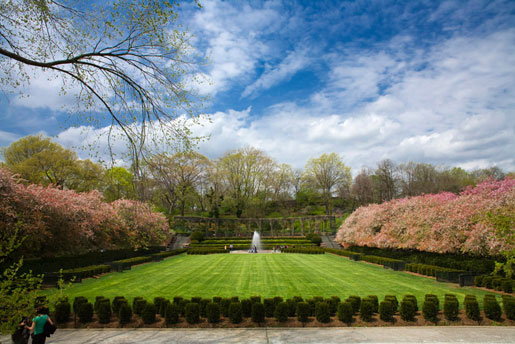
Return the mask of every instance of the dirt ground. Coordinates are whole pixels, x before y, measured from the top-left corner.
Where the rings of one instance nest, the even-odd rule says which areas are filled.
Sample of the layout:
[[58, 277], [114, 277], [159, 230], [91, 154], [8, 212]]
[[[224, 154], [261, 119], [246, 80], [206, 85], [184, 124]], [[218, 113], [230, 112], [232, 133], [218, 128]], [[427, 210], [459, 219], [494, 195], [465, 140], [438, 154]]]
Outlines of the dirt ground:
[[[181, 317], [179, 323], [166, 326], [164, 318], [156, 314], [156, 322], [152, 324], [143, 324], [142, 320], [137, 316], [133, 316], [133, 320], [122, 327], [127, 329], [134, 328], [244, 328], [267, 327], [349, 327], [349, 325], [339, 321], [337, 317], [332, 317], [330, 323], [320, 323], [314, 317], [310, 317], [308, 322], [303, 324], [294, 317], [290, 317], [286, 322], [279, 322], [273, 318], [266, 318], [264, 323], [259, 324], [255, 323], [249, 318], [244, 318], [242, 322], [238, 324], [232, 324], [228, 318], [221, 318], [220, 322], [214, 325], [207, 322], [207, 319], [201, 318], [199, 324], [188, 324], [185, 319]], [[417, 314], [416, 321], [410, 322], [403, 321], [399, 315], [394, 316], [394, 322], [385, 322], [379, 319], [379, 315], [374, 315], [372, 321], [368, 322], [363, 321], [356, 315], [350, 327], [413, 326], [515, 326], [515, 321], [506, 319], [504, 315], [501, 320], [497, 322], [486, 318], [481, 311], [482, 320], [478, 323], [467, 318], [463, 311], [461, 310], [457, 321], [450, 321], [446, 320], [442, 312], [439, 313], [438, 320], [436, 324], [425, 320], [419, 311]], [[112, 328], [121, 328], [117, 317], [113, 316], [110, 323], [106, 324], [99, 324], [95, 315], [92, 322], [86, 324], [82, 324], [77, 321], [75, 322], [72, 314], [72, 320], [64, 324], [58, 324], [58, 328], [77, 328], [81, 329]]]

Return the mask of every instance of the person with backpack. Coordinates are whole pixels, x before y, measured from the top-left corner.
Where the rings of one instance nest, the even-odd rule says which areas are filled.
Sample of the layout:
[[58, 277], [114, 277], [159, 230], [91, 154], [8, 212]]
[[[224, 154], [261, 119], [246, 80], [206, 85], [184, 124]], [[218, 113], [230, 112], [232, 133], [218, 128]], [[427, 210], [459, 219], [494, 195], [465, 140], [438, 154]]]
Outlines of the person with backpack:
[[55, 326], [53, 322], [47, 313], [48, 313], [46, 307], [39, 307], [37, 310], [37, 316], [32, 319], [32, 324], [30, 327], [25, 324], [26, 328], [33, 332], [32, 343], [35, 344], [45, 344], [47, 334], [45, 331], [45, 326], [47, 322], [51, 324], [49, 325]]

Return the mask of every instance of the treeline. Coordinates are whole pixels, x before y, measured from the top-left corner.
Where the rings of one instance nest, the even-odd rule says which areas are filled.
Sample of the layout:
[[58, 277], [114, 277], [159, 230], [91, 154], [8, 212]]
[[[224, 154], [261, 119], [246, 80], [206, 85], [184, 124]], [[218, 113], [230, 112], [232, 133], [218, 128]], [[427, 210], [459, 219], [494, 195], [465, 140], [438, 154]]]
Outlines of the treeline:
[[42, 136], [26, 136], [3, 149], [3, 165], [29, 183], [55, 186], [80, 192], [98, 190], [108, 202], [120, 199], [133, 199], [147, 202], [168, 215], [184, 215], [191, 214], [213, 217], [277, 217], [299, 215], [317, 215], [348, 212], [362, 205], [387, 201], [397, 198], [445, 191], [459, 194], [466, 186], [474, 185], [488, 178], [499, 180], [505, 178], [505, 173], [497, 167], [470, 171], [457, 167], [452, 168], [412, 162], [396, 164], [390, 160], [383, 160], [374, 168], [363, 168], [353, 179], [350, 169], [336, 153], [324, 154], [307, 162], [303, 169], [295, 169], [290, 165], [278, 162], [259, 149], [248, 147], [227, 152], [219, 158], [211, 160], [196, 152], [154, 155], [136, 168], [113, 167], [107, 169], [89, 160], [79, 160], [76, 153]]

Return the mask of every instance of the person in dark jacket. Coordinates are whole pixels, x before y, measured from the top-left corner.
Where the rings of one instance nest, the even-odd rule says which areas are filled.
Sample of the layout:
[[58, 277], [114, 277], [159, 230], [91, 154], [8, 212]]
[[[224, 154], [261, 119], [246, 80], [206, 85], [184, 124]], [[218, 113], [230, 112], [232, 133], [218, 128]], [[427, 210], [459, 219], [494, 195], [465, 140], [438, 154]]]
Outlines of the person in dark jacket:
[[20, 321], [19, 326], [15, 333], [12, 336], [12, 340], [14, 344], [28, 344], [29, 339], [30, 337], [30, 333], [29, 329], [24, 325], [26, 325], [30, 326], [32, 323], [30, 319], [28, 318], [22, 318], [21, 323]]
[[32, 319], [32, 324], [30, 327], [25, 324], [26, 328], [33, 332], [33, 337], [32, 344], [44, 344], [46, 340], [46, 334], [44, 330], [47, 320], [50, 324], [55, 325], [51, 319], [47, 313], [48, 313], [45, 307], [39, 307], [37, 311], [37, 316]]

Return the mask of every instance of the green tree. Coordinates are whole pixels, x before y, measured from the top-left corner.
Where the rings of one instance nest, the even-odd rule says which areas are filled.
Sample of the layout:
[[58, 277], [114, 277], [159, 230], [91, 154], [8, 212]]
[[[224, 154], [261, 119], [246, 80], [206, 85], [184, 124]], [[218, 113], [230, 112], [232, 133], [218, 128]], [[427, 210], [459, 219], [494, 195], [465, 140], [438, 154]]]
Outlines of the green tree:
[[314, 185], [322, 194], [325, 200], [326, 214], [330, 215], [330, 201], [333, 194], [338, 188], [345, 187], [350, 187], [352, 179], [350, 167], [347, 167], [343, 162], [338, 154], [334, 153], [322, 154], [321, 157], [309, 159], [304, 170], [304, 179], [306, 183]]
[[[190, 34], [177, 24], [179, 4], [175, 1], [146, 0], [98, 2], [63, 0], [13, 0], [0, 2], [0, 66], [3, 75], [0, 82], [13, 90], [30, 83], [32, 71], [38, 70], [49, 78], [60, 78], [62, 82], [62, 93], [73, 92], [78, 100], [72, 116], [77, 119], [90, 120], [98, 126], [104, 119], [99, 109], [106, 111], [116, 129], [108, 131], [110, 139], [121, 135], [128, 140], [133, 160], [137, 163], [147, 141], [156, 141], [168, 143], [178, 140], [187, 145], [190, 134], [183, 121], [176, 121], [177, 117], [185, 113], [191, 116], [196, 116], [197, 105], [204, 101], [192, 89], [198, 74], [196, 67], [204, 61], [195, 54], [190, 42]], [[163, 135], [147, 135], [150, 130], [160, 128]]]
[[15, 259], [14, 254], [16, 250], [23, 242], [23, 237], [20, 236], [19, 226], [18, 224], [13, 232], [7, 233], [7, 231], [0, 232], [0, 266], [4, 267], [0, 278], [0, 333], [5, 334], [13, 333], [16, 329], [21, 318], [32, 315], [34, 311], [34, 301], [38, 295], [42, 280], [41, 278], [34, 276], [29, 273], [20, 273], [19, 271], [23, 263], [23, 258]]
[[45, 185], [53, 184], [58, 187], [72, 189], [80, 192], [85, 191], [90, 191], [94, 189], [100, 189], [103, 182], [103, 168], [99, 165], [94, 163], [89, 160], [79, 160], [76, 153], [40, 135], [36, 136], [31, 135], [20, 139], [12, 143], [3, 150], [3, 156], [5, 160], [5, 166], [9, 168], [12, 172], [18, 174], [27, 182]]
[[104, 175], [105, 181], [105, 187], [103, 191], [104, 196], [107, 202], [111, 202], [115, 200], [123, 198], [126, 199], [133, 199], [135, 196], [133, 175], [126, 169], [122, 167], [113, 167], [107, 170], [106, 170]]

